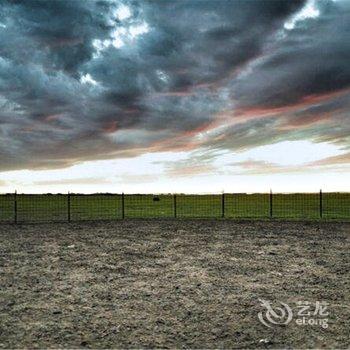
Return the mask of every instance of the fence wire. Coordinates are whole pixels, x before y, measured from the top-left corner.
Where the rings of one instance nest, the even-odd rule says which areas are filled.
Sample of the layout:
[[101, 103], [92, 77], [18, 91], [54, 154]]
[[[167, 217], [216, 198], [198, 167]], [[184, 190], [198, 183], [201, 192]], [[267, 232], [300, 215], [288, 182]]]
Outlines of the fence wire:
[[320, 194], [305, 193], [285, 194], [273, 194], [273, 210], [272, 215], [276, 218], [304, 218], [308, 219], [321, 217], [320, 212]]
[[217, 218], [221, 217], [221, 195], [176, 195], [177, 213], [177, 217], [182, 218]]
[[71, 208], [67, 214], [68, 221], [91, 220], [105, 220], [122, 219], [122, 195], [114, 194], [85, 195], [79, 194], [69, 194], [67, 197], [67, 201], [70, 204], [66, 206]]
[[66, 222], [88, 220], [115, 220], [129, 218], [249, 218], [304, 219], [350, 219], [350, 193], [323, 193], [318, 193], [232, 193], [203, 195], [187, 194], [160, 194], [156, 195], [146, 194], [93, 194], [89, 195], [81, 194], [46, 194], [40, 195], [11, 193], [0, 195], [0, 223], [49, 222]]
[[270, 215], [270, 194], [252, 194], [238, 193], [236, 194], [225, 194], [225, 217], [232, 218], [268, 218]]

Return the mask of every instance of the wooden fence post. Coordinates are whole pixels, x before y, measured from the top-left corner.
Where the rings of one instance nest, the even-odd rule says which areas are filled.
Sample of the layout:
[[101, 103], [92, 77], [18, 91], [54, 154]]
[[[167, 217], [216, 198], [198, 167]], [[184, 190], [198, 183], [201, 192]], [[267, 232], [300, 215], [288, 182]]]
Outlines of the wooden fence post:
[[270, 192], [270, 198], [269, 202], [270, 210], [270, 218], [274, 217], [273, 216], [273, 193], [271, 189]]
[[68, 222], [71, 222], [71, 203], [70, 192], [68, 192], [67, 201], [67, 212]]
[[323, 202], [322, 189], [320, 189], [319, 200], [319, 213], [321, 219], [323, 216]]
[[224, 218], [225, 216], [225, 194], [223, 191], [221, 201], [221, 217]]
[[173, 206], [174, 214], [174, 218], [177, 218], [177, 207], [176, 194], [174, 194], [173, 197]]
[[16, 225], [18, 220], [17, 215], [17, 189], [14, 194], [14, 222]]
[[125, 211], [124, 196], [124, 191], [122, 194], [122, 219], [126, 218], [125, 217]]

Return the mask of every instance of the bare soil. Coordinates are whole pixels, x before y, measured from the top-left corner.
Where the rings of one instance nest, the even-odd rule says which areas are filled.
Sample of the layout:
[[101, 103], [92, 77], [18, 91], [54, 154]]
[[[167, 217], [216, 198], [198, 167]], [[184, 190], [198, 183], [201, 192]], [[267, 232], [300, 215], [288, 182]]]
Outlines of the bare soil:
[[[274, 222], [215, 220], [127, 220], [101, 223], [93, 222], [68, 224], [0, 225], [0, 348], [250, 348], [350, 348], [349, 323], [350, 223], [320, 222]], [[259, 299], [267, 300], [278, 306], [278, 302], [286, 303], [295, 309], [297, 301], [324, 301], [328, 303], [329, 327], [325, 329], [318, 325], [298, 325], [293, 321], [286, 325], [274, 325], [270, 328], [259, 322], [258, 313], [264, 311]]]

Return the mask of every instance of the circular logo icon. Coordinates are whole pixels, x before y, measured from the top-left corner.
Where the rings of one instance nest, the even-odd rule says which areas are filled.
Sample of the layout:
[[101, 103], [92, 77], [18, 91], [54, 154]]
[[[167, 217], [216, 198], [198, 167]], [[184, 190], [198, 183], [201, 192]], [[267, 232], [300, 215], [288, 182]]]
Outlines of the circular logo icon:
[[271, 325], [285, 325], [289, 324], [293, 317], [293, 313], [291, 308], [285, 303], [279, 302], [281, 306], [276, 307], [272, 307], [270, 302], [259, 298], [260, 304], [266, 309], [258, 313], [258, 317], [261, 323], [270, 328], [271, 328]]

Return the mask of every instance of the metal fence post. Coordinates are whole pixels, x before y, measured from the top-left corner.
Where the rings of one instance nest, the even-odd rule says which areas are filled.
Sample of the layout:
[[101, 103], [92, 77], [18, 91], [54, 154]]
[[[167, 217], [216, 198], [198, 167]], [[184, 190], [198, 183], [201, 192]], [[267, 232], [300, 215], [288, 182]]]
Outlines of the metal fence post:
[[323, 216], [323, 202], [322, 189], [320, 189], [319, 200], [319, 213], [321, 219]]
[[270, 198], [269, 202], [270, 210], [270, 218], [274, 217], [273, 216], [273, 193], [271, 189], [270, 192]]
[[122, 219], [126, 218], [125, 217], [125, 212], [124, 197], [124, 193], [122, 193]]
[[14, 223], [17, 224], [17, 189], [14, 194]]
[[68, 222], [71, 222], [71, 203], [70, 205], [71, 200], [70, 196], [70, 192], [68, 192], [67, 201], [67, 212]]
[[177, 205], [176, 198], [176, 194], [174, 194], [173, 197], [173, 206], [174, 214], [174, 218], [177, 218]]
[[221, 201], [221, 217], [224, 218], [225, 216], [225, 194], [223, 191]]

